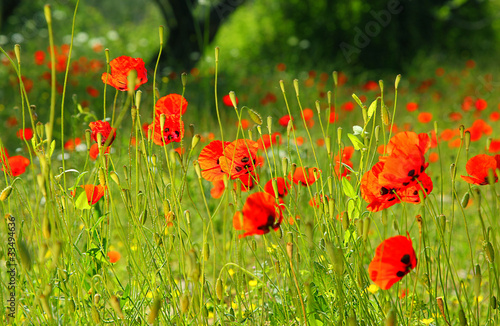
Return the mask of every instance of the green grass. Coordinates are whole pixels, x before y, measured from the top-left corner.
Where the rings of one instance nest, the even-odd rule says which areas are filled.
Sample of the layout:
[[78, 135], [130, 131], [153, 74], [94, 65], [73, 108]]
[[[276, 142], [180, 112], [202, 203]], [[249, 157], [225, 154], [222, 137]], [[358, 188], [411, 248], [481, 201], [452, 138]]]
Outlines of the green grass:
[[[15, 116], [28, 128], [31, 124], [28, 104], [36, 104], [40, 123], [33, 141], [20, 142], [14, 135], [20, 126], [5, 128], [0, 137], [10, 153], [29, 157], [32, 165], [18, 178], [3, 174], [2, 188], [13, 190], [1, 204], [1, 214], [6, 217], [2, 229], [1, 260], [9, 260], [8, 217], [15, 217], [16, 313], [8, 318], [9, 276], [3, 263], [1, 277], [2, 318], [5, 324], [99, 324], [218, 325], [383, 325], [448, 325], [464, 325], [459, 316], [465, 316], [468, 325], [494, 325], [499, 322], [496, 301], [499, 296], [498, 257], [490, 263], [486, 258], [487, 240], [498, 253], [498, 214], [500, 206], [497, 185], [471, 187], [458, 176], [466, 174], [465, 165], [469, 157], [485, 152], [486, 137], [499, 137], [492, 121], [492, 133], [469, 145], [463, 132], [449, 141], [440, 140], [427, 154], [436, 153], [440, 157], [427, 168], [435, 189], [420, 205], [398, 204], [378, 213], [369, 212], [359, 190], [362, 175], [378, 161], [377, 146], [388, 143], [391, 133], [381, 118], [381, 104], [385, 102], [396, 126], [423, 133], [470, 127], [475, 120], [497, 111], [494, 94], [499, 88], [493, 80], [490, 88], [479, 68], [466, 68], [462, 66], [445, 66], [445, 75], [436, 77], [433, 65], [413, 76], [403, 76], [396, 95], [393, 80], [385, 80], [383, 92], [363, 90], [364, 81], [349, 77], [345, 85], [336, 85], [329, 71], [322, 83], [319, 72], [299, 75], [284, 71], [230, 80], [214, 64], [213, 73], [203, 68], [198, 76], [188, 75], [186, 87], [179, 78], [156, 75], [161, 97], [169, 93], [183, 94], [189, 103], [184, 120], [186, 133], [183, 142], [160, 147], [149, 141], [140, 124], [153, 121], [153, 78], [142, 88], [140, 104], [137, 93], [117, 93], [108, 85], [106, 93], [100, 77], [105, 68], [89, 77], [88, 83], [101, 92], [89, 108], [79, 108], [81, 93], [67, 104], [53, 87], [45, 97], [36, 84], [29, 95], [21, 89], [1, 113], [3, 117]], [[230, 184], [219, 200], [211, 197], [212, 184], [197, 175], [195, 163], [202, 148], [209, 143], [209, 133], [219, 140], [223, 131], [225, 141], [246, 138], [258, 139], [263, 134], [281, 132], [283, 143], [258, 153], [265, 161], [257, 170], [261, 180], [250, 193], [260, 192], [271, 177], [285, 176], [296, 167], [317, 167], [322, 171], [319, 180], [309, 187], [294, 186], [285, 198], [284, 220], [279, 229], [263, 235], [240, 238], [232, 223], [235, 212], [242, 209], [248, 194]], [[389, 290], [377, 289], [369, 279], [368, 266], [382, 240], [409, 232], [419, 261], [417, 267]], [[64, 142], [78, 135], [90, 147], [84, 136], [89, 122], [104, 118], [103, 96], [106, 96], [106, 118], [115, 115], [118, 129], [111, 153], [91, 162], [87, 151], [66, 151], [69, 157], [59, 161]], [[356, 136], [357, 142], [350, 179], [340, 179], [334, 171], [333, 155], [352, 143], [353, 126], [359, 126], [368, 133]], [[97, 204], [88, 206], [81, 194], [83, 184], [106, 184], [109, 190]], [[464, 96], [487, 99], [489, 107], [483, 111], [461, 111]], [[362, 110], [351, 97], [366, 95], [366, 107], [383, 94], [370, 121], [364, 119]], [[234, 89], [241, 102], [236, 110], [221, 103], [221, 97]], [[314, 126], [308, 128], [300, 113], [307, 107], [314, 111]], [[278, 119], [289, 112], [295, 118], [292, 129], [278, 125]], [[29, 78], [31, 71], [13, 60], [10, 77], [16, 79], [15, 69]], [[423, 111], [434, 114], [431, 123], [419, 123], [416, 116]], [[336, 106], [339, 119], [334, 125], [328, 122], [329, 106]], [[50, 96], [55, 96], [53, 133], [49, 123]], [[309, 199], [329, 196], [318, 208], [308, 205]], [[420, 105], [417, 112], [406, 112], [406, 103], [414, 101]], [[276, 96], [276, 102], [264, 104], [260, 101], [270, 92]], [[117, 250], [122, 258], [111, 264], [107, 254]], [[461, 112], [461, 121], [450, 121], [449, 112]], [[344, 102], [354, 102], [354, 111], [342, 111]], [[263, 121], [249, 115], [246, 106], [261, 114]], [[223, 65], [228, 56], [222, 48], [218, 64]], [[249, 131], [242, 128], [242, 118], [250, 121]], [[464, 195], [470, 196], [470, 205], [462, 207]], [[183, 145], [185, 153], [179, 156], [173, 150]], [[422, 88], [422, 81], [433, 79], [431, 86]], [[443, 300], [444, 317], [439, 310], [438, 298]], [[46, 133], [53, 134], [54, 148]], [[296, 145], [298, 137], [303, 137], [303, 145]], [[326, 141], [326, 145], [317, 145], [318, 138]], [[458, 138], [459, 147], [449, 147]], [[480, 266], [481, 280], [475, 271]], [[409, 292], [401, 299], [403, 289]]]

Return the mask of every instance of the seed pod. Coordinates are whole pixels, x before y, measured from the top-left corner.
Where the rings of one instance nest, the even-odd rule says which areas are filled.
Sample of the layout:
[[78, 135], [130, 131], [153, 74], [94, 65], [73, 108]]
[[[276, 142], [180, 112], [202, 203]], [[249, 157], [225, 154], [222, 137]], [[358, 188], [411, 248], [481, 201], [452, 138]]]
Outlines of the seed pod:
[[92, 319], [95, 325], [97, 325], [101, 323], [101, 320], [100, 315], [97, 309], [93, 304], [91, 308], [91, 313]]
[[97, 306], [101, 298], [101, 295], [98, 293], [96, 293], [93, 298], [93, 302], [95, 306]]
[[185, 72], [184, 71], [181, 75], [181, 82], [184, 88], [185, 86], [186, 88], [187, 82], [187, 73]]
[[216, 282], [216, 286], [215, 290], [217, 298], [220, 301], [222, 301], [224, 297], [223, 288], [223, 283], [221, 278], [219, 277]]
[[494, 308], [494, 311], [497, 307], [497, 301], [496, 296], [492, 296], [491, 299], [491, 306], [493, 310]]
[[118, 175], [115, 171], [111, 171], [110, 173], [110, 177], [119, 187], [120, 185], [120, 180]]
[[463, 326], [467, 326], [467, 321], [464, 311], [461, 309], [459, 312], [459, 317], [460, 325]]
[[185, 313], [188, 311], [190, 302], [189, 303], [189, 298], [187, 294], [185, 293], [183, 293], [180, 297], [179, 301], [181, 313]]
[[202, 178], [201, 173], [201, 169], [197, 160], [196, 160], [194, 161], [193, 162], [194, 168], [196, 173], [198, 177], [198, 179], [201, 179]]
[[12, 192], [12, 186], [6, 186], [8, 187], [4, 188], [0, 194], [0, 201], [4, 201], [9, 197]]
[[57, 265], [60, 255], [62, 247], [62, 243], [59, 241], [58, 241], [54, 243], [52, 247], [52, 268], [53, 268]]
[[120, 302], [117, 296], [113, 295], [110, 299], [110, 303], [113, 309], [117, 315], [120, 319], [124, 319], [125, 318], [122, 310], [120, 304]]
[[387, 315], [385, 323], [386, 326], [397, 326], [397, 318], [396, 311], [393, 309], [391, 309]]
[[367, 217], [365, 220], [363, 234], [363, 240], [365, 241], [367, 240], [370, 229], [371, 221], [370, 217]]
[[473, 288], [476, 298], [479, 297], [481, 288], [482, 277], [481, 272], [480, 265], [476, 264], [475, 269], [475, 273], [473, 277], [472, 284], [473, 282]]
[[46, 296], [42, 294], [42, 295], [39, 296], [39, 300], [42, 306], [42, 308], [48, 319], [52, 319], [52, 312]]
[[287, 244], [286, 251], [287, 249], [287, 254], [290, 260], [294, 259], [293, 258], [293, 243], [289, 242]]
[[469, 192], [466, 192], [463, 197], [461, 201], [461, 206], [464, 208], [466, 208], [469, 202], [470, 196]]
[[43, 235], [46, 239], [50, 239], [51, 235], [51, 227], [50, 220], [46, 217], [48, 216], [44, 216], [42, 223], [42, 231]]
[[251, 246], [253, 252], [254, 250], [254, 253], [257, 249], [257, 244], [255, 240], [256, 239], [252, 239], [251, 242]]
[[161, 308], [161, 300], [158, 298], [156, 298], [153, 303], [151, 310], [148, 316], [147, 322], [150, 324], [153, 324], [157, 318], [160, 310]]
[[397, 91], [401, 78], [401, 74], [399, 74], [396, 76], [395, 83], [395, 88]]
[[466, 130], [468, 131], [465, 131], [464, 135], [465, 139], [465, 147], [466, 151], [469, 151], [470, 142], [471, 136], [470, 131]]
[[203, 253], [204, 261], [208, 261], [210, 257], [210, 247], [208, 243], [205, 243], [203, 247]]
[[349, 227], [350, 223], [348, 215], [347, 211], [346, 213], [345, 211], [341, 219], [342, 221], [342, 225], [345, 232]]
[[494, 259], [495, 257], [494, 253], [494, 249], [492, 245], [489, 241], [483, 243], [483, 249], [485, 253], [485, 256], [488, 262], [490, 263], [494, 263]]
[[234, 91], [230, 91], [229, 94], [230, 99], [232, 104], [235, 109], [237, 108], [237, 104], [235, 92]]
[[30, 252], [25, 242], [21, 240], [17, 242], [22, 266], [26, 269], [31, 271], [31, 265], [32, 265]]
[[192, 149], [194, 149], [197, 145], [199, 142], [201, 138], [202, 137], [198, 134], [195, 134], [192, 139], [191, 146]]
[[384, 125], [387, 126], [389, 125], [391, 119], [390, 116], [389, 110], [385, 103], [381, 103], [381, 120]]
[[276, 261], [274, 265], [275, 265], [275, 270], [277, 274], [280, 274], [281, 272], [280, 266], [280, 262], [278, 261]]

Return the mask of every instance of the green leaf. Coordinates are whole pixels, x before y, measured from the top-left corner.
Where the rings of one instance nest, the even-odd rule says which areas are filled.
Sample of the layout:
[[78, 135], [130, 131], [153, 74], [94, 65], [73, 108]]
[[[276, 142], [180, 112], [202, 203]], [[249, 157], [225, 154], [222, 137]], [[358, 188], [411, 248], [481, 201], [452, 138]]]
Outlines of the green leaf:
[[352, 134], [348, 133], [348, 136], [352, 143], [356, 151], [357, 150], [364, 149], [365, 147], [364, 143], [360, 140], [359, 139], [359, 138]]
[[375, 113], [377, 108], [378, 97], [377, 99], [373, 101], [370, 105], [368, 109], [368, 121], [370, 120]]
[[78, 197], [75, 203], [76, 208], [79, 209], [83, 210], [87, 209], [91, 209], [91, 207], [88, 203], [86, 192], [84, 190]]
[[343, 190], [345, 195], [351, 198], [356, 198], [357, 196], [352, 186], [347, 178], [342, 178], [342, 182]]

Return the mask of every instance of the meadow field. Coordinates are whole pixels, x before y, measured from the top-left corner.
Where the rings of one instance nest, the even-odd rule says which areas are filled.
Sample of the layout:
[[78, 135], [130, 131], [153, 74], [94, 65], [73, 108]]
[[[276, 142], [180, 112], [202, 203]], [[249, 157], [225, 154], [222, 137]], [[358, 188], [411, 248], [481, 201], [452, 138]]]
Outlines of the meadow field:
[[[339, 67], [334, 71], [289, 69], [285, 62], [275, 61], [265, 75], [246, 72], [242, 66], [239, 78], [229, 78], [220, 67], [235, 59], [222, 47], [210, 47], [209, 60], [183, 73], [147, 67], [147, 60], [93, 42], [94, 59], [75, 51], [75, 13], [68, 42], [52, 37], [53, 11], [46, 5], [44, 15], [48, 28], [47, 45], [35, 51], [24, 51], [22, 46], [0, 47], [2, 86], [0, 146], [0, 212], [4, 219], [0, 229], [1, 324], [6, 325], [428, 325], [498, 325], [500, 289], [498, 253], [500, 201], [497, 183], [500, 166], [500, 85], [493, 73], [472, 58], [443, 65], [429, 63], [409, 75], [397, 75], [379, 80], [356, 75]], [[151, 32], [163, 50], [166, 32], [162, 26]], [[71, 17], [66, 17], [68, 32], [71, 28]]]

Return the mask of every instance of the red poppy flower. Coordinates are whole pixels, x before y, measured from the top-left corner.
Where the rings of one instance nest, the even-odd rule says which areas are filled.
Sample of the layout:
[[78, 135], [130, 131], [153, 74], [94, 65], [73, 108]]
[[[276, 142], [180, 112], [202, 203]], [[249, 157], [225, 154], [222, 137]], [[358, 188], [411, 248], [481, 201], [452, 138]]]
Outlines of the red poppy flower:
[[[352, 168], [353, 168], [353, 164], [350, 160], [354, 152], [354, 148], [351, 146], [347, 146], [342, 150], [341, 154], [341, 158], [340, 158], [338, 153], [334, 158], [335, 166], [335, 172], [337, 176], [341, 176], [343, 177], [347, 176], [350, 172], [350, 170], [349, 170], [342, 165], [342, 163], [347, 165]], [[344, 171], [341, 174], [340, 171]]]
[[[245, 192], [249, 191], [254, 188], [254, 187], [259, 180], [259, 176], [253, 171], [254, 172], [244, 174], [239, 177], [238, 179], [241, 183], [241, 190]], [[234, 188], [236, 189], [237, 185], [236, 181], [234, 184]]]
[[[213, 182], [223, 180], [224, 175], [228, 174], [222, 170], [220, 164], [220, 158], [223, 157], [223, 143], [218, 140], [213, 141], [203, 148], [199, 156], [198, 161], [200, 167], [202, 171], [201, 173], [203, 178], [209, 181]], [[227, 147], [231, 142], [224, 142], [224, 147]]]
[[305, 108], [302, 113], [302, 115], [304, 119], [306, 122], [313, 118], [314, 114], [313, 110], [309, 108]]
[[96, 143], [98, 140], [96, 135], [101, 134], [101, 145], [105, 144], [107, 139], [111, 134], [112, 139], [109, 143], [110, 146], [112, 144], [116, 136], [116, 128], [112, 128], [109, 123], [110, 122], [106, 121], [98, 120], [100, 121], [91, 122], [90, 121], [89, 126], [91, 129], [91, 137]]
[[258, 139], [258, 148], [261, 149], [265, 149], [270, 148], [271, 144], [276, 145], [277, 143], [281, 144], [282, 140], [281, 133], [277, 132], [275, 132], [270, 136], [267, 134], [262, 135], [262, 137]]
[[26, 128], [24, 129], [20, 129], [16, 134], [17, 137], [22, 140], [30, 140], [33, 136], [33, 130], [30, 128]]
[[[30, 164], [30, 160], [22, 156], [14, 156], [10, 157], [9, 158], [7, 154], [3, 157], [2, 166], [2, 171], [6, 171], [3, 169], [6, 168], [8, 174], [12, 176], [18, 176], [22, 174], [26, 171], [26, 169]], [[8, 158], [5, 160], [5, 156], [7, 156]]]
[[369, 275], [371, 280], [382, 289], [386, 290], [392, 287], [392, 285], [399, 281], [407, 274], [416, 267], [417, 261], [412, 242], [408, 234], [408, 237], [402, 236], [397, 236], [389, 238], [382, 242], [376, 249], [375, 257], [374, 257], [369, 266]]
[[188, 103], [186, 99], [182, 96], [178, 94], [170, 94], [158, 99], [155, 105], [155, 114], [159, 116], [162, 113], [166, 115], [173, 114], [180, 114], [184, 115], [187, 109]]
[[291, 187], [291, 185], [287, 180], [282, 177], [278, 177], [270, 180], [266, 183], [264, 187], [264, 191], [274, 197], [276, 197], [274, 189], [272, 185], [272, 181], [276, 179], [277, 189], [277, 193], [278, 191], [277, 197], [282, 198], [287, 195], [288, 191]]
[[[99, 151], [98, 144], [96, 143], [92, 145], [89, 150], [89, 156], [91, 159], [92, 160], [96, 160], [99, 155]], [[111, 147], [107, 147], [105, 153], [105, 154], [109, 154], [110, 148]]]
[[43, 65], [43, 64], [45, 60], [45, 52], [40, 50], [37, 50], [34, 55], [35, 59], [35, 63], [38, 65]]
[[[233, 107], [233, 104], [229, 95], [229, 94], [223, 96], [223, 101], [224, 105], [229, 107]], [[235, 96], [236, 105], [238, 105], [239, 101], [237, 97]]]
[[220, 166], [222, 170], [230, 175], [233, 180], [245, 174], [253, 171], [256, 165], [258, 165], [256, 160], [258, 145], [255, 141], [244, 139], [239, 139], [234, 141], [227, 146], [225, 146], [224, 154], [219, 160]]
[[412, 112], [417, 110], [418, 108], [418, 104], [414, 102], [410, 102], [408, 103], [407, 103], [406, 107], [407, 111]]
[[[319, 176], [321, 172], [322, 171], [317, 168], [309, 168], [306, 174], [305, 168], [301, 167], [297, 167], [293, 175], [293, 182], [296, 184], [301, 184], [305, 186], [309, 185], [310, 186], [311, 185], [319, 179]], [[288, 180], [292, 180], [292, 177], [291, 172], [288, 176]]]
[[363, 86], [363, 90], [366, 91], [377, 91], [379, 88], [379, 84], [377, 82], [373, 81], [367, 81]]
[[353, 110], [355, 106], [354, 103], [349, 101], [349, 102], [344, 103], [341, 105], [341, 109], [342, 111], [346, 111], [349, 112]]
[[233, 218], [233, 227], [237, 230], [242, 230], [246, 232], [238, 236], [240, 238], [252, 235], [260, 235], [268, 233], [272, 227], [272, 229], [277, 230], [282, 222], [283, 216], [281, 208], [276, 203], [274, 197], [267, 193], [263, 192], [258, 192], [250, 195], [247, 199], [241, 212], [236, 212]]
[[93, 205], [96, 203], [103, 197], [105, 189], [108, 187], [104, 187], [100, 185], [95, 186], [95, 185], [90, 184], [88, 185], [82, 185], [81, 187], [85, 190], [88, 202], [89, 205]]
[[485, 154], [481, 154], [473, 157], [469, 159], [466, 165], [466, 170], [469, 176], [461, 176], [463, 180], [469, 183], [479, 185], [484, 185], [489, 184], [488, 179], [489, 171], [492, 170], [495, 182], [499, 181], [495, 171], [495, 169], [500, 168], [500, 155], [491, 156]]
[[222, 180], [218, 180], [216, 181], [212, 182], [213, 186], [210, 192], [211, 196], [215, 199], [217, 199], [221, 197], [224, 192], [225, 188], [224, 181]]
[[419, 122], [424, 123], [429, 123], [431, 121], [433, 117], [432, 113], [426, 112], [420, 112], [417, 118]]
[[71, 151], [75, 150], [77, 146], [81, 144], [81, 138], [78, 137], [74, 139], [71, 139], [65, 142], [64, 147], [66, 150]]
[[169, 114], [165, 116], [165, 120], [163, 130], [161, 128], [161, 116], [155, 116], [155, 122], [149, 125], [149, 133], [153, 132], [154, 127], [153, 141], [156, 145], [163, 146], [172, 142], [180, 142], [184, 135], [184, 122], [180, 119], [180, 115]]
[[99, 95], [99, 91], [95, 88], [91, 86], [87, 86], [86, 90], [88, 94], [92, 97], [98, 97]]
[[383, 169], [378, 177], [381, 185], [396, 188], [406, 187], [413, 181], [418, 178], [419, 175], [424, 172], [428, 165], [425, 161], [424, 155], [430, 147], [431, 143], [429, 136], [423, 133], [418, 135], [413, 132], [401, 132], [392, 137], [387, 146], [387, 152], [390, 156], [380, 157], [380, 161], [384, 162]]
[[293, 119], [290, 115], [286, 115], [282, 117], [278, 120], [278, 122], [279, 124], [284, 127], [287, 127], [290, 120], [294, 120]]
[[121, 56], [114, 59], [109, 63], [111, 72], [110, 74], [106, 73], [103, 73], [101, 78], [103, 82], [121, 91], [128, 91], [128, 82], [127, 77], [131, 70], [137, 70], [137, 79], [135, 85], [135, 90], [139, 89], [139, 86], [147, 82], [147, 72], [144, 61], [140, 58], [133, 58], [126, 56]]
[[111, 263], [115, 263], [119, 261], [121, 257], [121, 254], [117, 251], [109, 251], [108, 254], [107, 254]]
[[487, 108], [488, 104], [486, 100], [480, 98], [476, 100], [475, 105], [476, 109], [479, 111], [485, 110]]
[[492, 127], [483, 120], [482, 119], [478, 119], [473, 122], [473, 123], [471, 127], [466, 130], [470, 132], [470, 140], [472, 141], [476, 141], [480, 140], [483, 135], [484, 134], [489, 136], [492, 132]]

